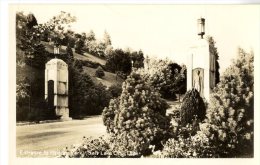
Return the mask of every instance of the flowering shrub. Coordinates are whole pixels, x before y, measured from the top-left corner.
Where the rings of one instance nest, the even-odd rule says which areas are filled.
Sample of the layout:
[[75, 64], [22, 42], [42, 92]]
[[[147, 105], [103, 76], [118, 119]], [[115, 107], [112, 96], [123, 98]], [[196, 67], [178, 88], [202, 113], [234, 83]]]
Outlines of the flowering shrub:
[[163, 139], [167, 138], [169, 126], [169, 120], [166, 116], [166, 109], [168, 108], [168, 104], [161, 98], [159, 93], [152, 88], [146, 83], [144, 78], [138, 73], [132, 72], [125, 81], [122, 86], [122, 93], [120, 97], [116, 99], [111, 99], [109, 106], [104, 109], [103, 114], [103, 118], [104, 124], [107, 128], [108, 132], [112, 134], [116, 141], [117, 141], [113, 147], [117, 150], [123, 150], [128, 151], [137, 155], [141, 155], [149, 153], [149, 145], [153, 144], [159, 147]]
[[144, 141], [144, 139], [141, 139], [133, 136], [133, 133], [137, 133], [137, 131], [132, 131], [134, 132], [129, 134], [128, 132], [124, 131], [123, 133], [117, 134], [112, 134], [110, 140], [110, 147], [108, 151], [108, 152], [110, 155], [110, 157], [125, 157], [123, 158], [130, 157], [141, 157], [142, 155], [142, 153], [141, 152], [137, 152], [142, 148], [143, 148], [142, 152], [145, 153], [145, 152], [149, 153], [151, 152], [149, 149], [149, 144], [147, 143], [139, 143], [139, 139], [140, 141]]
[[128, 145], [128, 150], [125, 150], [124, 146], [126, 141], [125, 141], [123, 136], [116, 136], [118, 137], [110, 136], [101, 136], [97, 138], [95, 138], [91, 137], [87, 138], [84, 137], [82, 143], [81, 143], [77, 145], [73, 145], [62, 150], [60, 155], [59, 156], [59, 157], [64, 158], [97, 158], [116, 157], [141, 157], [141, 155], [133, 151], [136, 146], [132, 143], [134, 145]]
[[162, 151], [159, 155], [159, 157], [179, 158], [203, 158], [218, 157], [218, 155], [214, 152], [215, 150], [215, 146], [212, 147], [210, 144], [209, 139], [202, 131], [198, 131], [194, 136], [191, 136], [187, 138], [183, 138], [183, 136], [178, 136], [177, 140], [173, 138], [168, 140], [164, 145], [164, 147]]
[[87, 158], [108, 157], [109, 153], [109, 144], [107, 139], [103, 136], [96, 138], [89, 137], [91, 138], [83, 138], [83, 140], [82, 144], [78, 145], [75, 145], [65, 149], [60, 156], [60, 157], [69, 158]]

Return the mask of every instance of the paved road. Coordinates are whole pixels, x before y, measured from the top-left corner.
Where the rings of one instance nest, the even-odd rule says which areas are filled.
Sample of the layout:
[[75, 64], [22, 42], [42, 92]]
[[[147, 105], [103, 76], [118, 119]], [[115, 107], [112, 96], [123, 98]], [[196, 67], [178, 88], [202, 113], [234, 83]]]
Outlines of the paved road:
[[102, 118], [101, 116], [96, 116], [82, 120], [75, 120], [63, 122], [47, 123], [43, 124], [39, 124], [19, 126], [16, 127], [16, 134], [17, 132], [16, 141], [17, 157], [54, 157], [58, 155], [60, 150], [70, 145], [80, 143], [84, 135], [87, 137], [91, 136], [96, 137], [106, 134], [106, 129], [103, 125]]

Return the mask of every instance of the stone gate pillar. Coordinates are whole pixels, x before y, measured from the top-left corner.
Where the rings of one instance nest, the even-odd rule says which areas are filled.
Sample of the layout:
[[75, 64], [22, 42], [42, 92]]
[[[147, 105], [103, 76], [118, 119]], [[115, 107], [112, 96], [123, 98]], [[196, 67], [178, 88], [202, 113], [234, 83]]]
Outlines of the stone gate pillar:
[[[45, 99], [49, 100], [51, 100], [53, 105], [54, 106], [56, 115], [60, 117], [61, 120], [72, 120], [69, 116], [68, 99], [68, 87], [69, 83], [68, 76], [68, 67], [66, 63], [63, 60], [54, 58], [46, 63], [45, 74]], [[52, 99], [48, 98], [48, 96], [53, 98]], [[52, 96], [49, 94], [52, 93]]]
[[201, 17], [198, 21], [199, 32], [198, 35], [200, 36], [194, 43], [191, 47], [188, 55], [187, 68], [187, 90], [191, 90], [193, 88], [197, 89], [202, 97], [204, 97], [208, 102], [209, 100], [210, 93], [215, 86], [215, 70], [216, 72], [215, 59], [214, 54], [211, 54], [209, 44], [207, 40], [202, 37], [205, 33], [205, 19]]

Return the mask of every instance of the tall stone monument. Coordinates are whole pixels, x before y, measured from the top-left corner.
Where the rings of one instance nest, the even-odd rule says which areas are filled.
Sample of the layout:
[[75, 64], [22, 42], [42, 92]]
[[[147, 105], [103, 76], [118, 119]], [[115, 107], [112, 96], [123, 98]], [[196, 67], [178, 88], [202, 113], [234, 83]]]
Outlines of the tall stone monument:
[[56, 59], [52, 59], [46, 63], [45, 76], [45, 97], [48, 101], [49, 106], [54, 107], [56, 115], [60, 117], [61, 120], [72, 120], [69, 116], [68, 99], [68, 82], [69, 84], [68, 77], [68, 67], [66, 63], [63, 60], [55, 58]]
[[198, 18], [198, 34], [200, 37], [196, 40], [194, 45], [191, 47], [188, 59], [189, 59], [187, 65], [187, 90], [194, 88], [200, 93], [201, 97], [203, 97], [207, 100], [209, 100], [209, 97], [210, 93], [215, 86], [215, 73], [216, 69], [215, 62], [215, 57], [212, 53], [211, 55], [209, 48], [209, 44], [207, 40], [202, 37], [205, 33], [205, 20], [204, 18], [200, 18], [199, 20]]

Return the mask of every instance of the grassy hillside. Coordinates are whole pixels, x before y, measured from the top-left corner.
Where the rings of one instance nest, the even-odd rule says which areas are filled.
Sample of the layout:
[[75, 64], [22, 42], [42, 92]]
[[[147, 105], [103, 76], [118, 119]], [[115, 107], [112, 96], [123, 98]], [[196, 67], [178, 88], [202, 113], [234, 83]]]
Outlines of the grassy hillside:
[[[106, 64], [106, 60], [99, 58], [88, 53], [84, 53], [84, 55], [83, 55], [76, 53], [75, 52], [73, 48], [73, 50], [74, 58], [82, 60], [88, 60], [94, 62], [96, 62], [102, 65], [105, 65]], [[44, 46], [45, 46], [47, 51], [52, 53], [53, 51], [53, 45], [50, 45], [50, 44], [46, 42], [42, 42]], [[60, 53], [66, 53], [66, 46], [61, 46], [60, 51]]]

